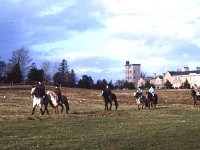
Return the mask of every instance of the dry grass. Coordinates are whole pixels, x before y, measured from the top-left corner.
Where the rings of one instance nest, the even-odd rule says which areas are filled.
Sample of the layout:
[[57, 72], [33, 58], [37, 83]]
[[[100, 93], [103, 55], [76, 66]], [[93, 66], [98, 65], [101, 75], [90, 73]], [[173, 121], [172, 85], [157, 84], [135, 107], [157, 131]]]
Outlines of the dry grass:
[[[62, 94], [68, 96], [70, 107], [70, 114], [61, 114], [55, 115], [53, 109], [49, 108], [50, 112], [50, 115], [41, 116], [38, 108], [35, 115], [31, 117], [32, 105], [32, 100], [30, 96], [30, 92], [31, 86], [8, 86], [6, 87], [0, 87], [0, 132], [2, 136], [0, 139], [0, 145], [1, 149], [86, 149], [169, 149], [198, 149], [200, 146], [199, 142], [200, 138], [200, 125], [199, 117], [200, 109], [198, 105], [197, 108], [193, 108], [189, 90], [158, 90], [157, 93], [159, 97], [158, 106], [156, 110], [152, 109], [141, 110], [137, 110], [132, 90], [118, 90], [112, 91], [117, 95], [119, 103], [119, 111], [111, 111], [105, 112], [100, 90], [94, 90], [66, 88], [61, 88]], [[53, 89], [52, 85], [47, 87], [47, 89]]]

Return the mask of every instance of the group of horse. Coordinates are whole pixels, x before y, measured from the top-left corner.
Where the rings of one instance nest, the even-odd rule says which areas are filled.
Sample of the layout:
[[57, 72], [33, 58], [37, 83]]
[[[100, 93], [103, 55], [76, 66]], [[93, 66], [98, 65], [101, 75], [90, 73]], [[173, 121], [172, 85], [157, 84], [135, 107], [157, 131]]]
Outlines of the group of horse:
[[144, 107], [146, 110], [146, 107], [150, 108], [151, 107], [156, 108], [157, 102], [158, 102], [158, 98], [157, 94], [148, 92], [146, 92], [146, 95], [141, 95], [138, 91], [134, 91], [134, 96], [136, 99], [136, 103], [138, 107], [138, 109], [139, 111], [141, 106], [143, 110]]
[[[54, 107], [55, 114], [59, 112], [58, 108], [60, 105], [62, 114], [65, 105], [66, 113], [68, 113], [69, 109], [69, 105], [67, 97], [63, 95], [61, 96], [61, 100], [58, 100], [58, 98], [57, 94], [53, 91], [46, 91], [46, 93], [42, 98], [39, 94], [39, 92], [37, 88], [36, 87], [32, 87], [31, 91], [31, 95], [33, 99], [33, 104], [32, 115], [34, 115], [35, 109], [37, 105], [38, 107], [39, 105], [41, 114], [44, 115], [45, 113], [49, 114], [48, 107], [48, 103], [53, 109]], [[143, 108], [141, 109], [148, 107], [148, 108], [152, 107], [156, 108], [157, 100], [158, 102], [158, 97], [155, 93], [153, 96], [150, 92], [146, 92], [146, 96], [142, 95], [142, 98], [140, 95], [137, 91], [134, 91], [134, 94], [133, 94], [136, 99], [136, 103], [138, 106], [138, 110], [140, 110], [140, 106]], [[110, 94], [106, 93], [108, 92], [102, 91], [102, 95], [105, 105], [105, 111], [108, 111], [112, 109], [112, 104], [114, 101], [115, 109], [116, 110], [117, 110], [119, 105], [117, 99], [116, 95], [113, 93], [111, 92]], [[44, 110], [43, 108], [44, 105]]]
[[[59, 100], [57, 95], [54, 91], [50, 91], [52, 90], [46, 92], [46, 94], [42, 97], [40, 96], [39, 91], [37, 88], [38, 87], [33, 86], [35, 87], [32, 87], [31, 91], [31, 95], [33, 99], [33, 104], [32, 115], [34, 115], [35, 110], [36, 106], [39, 106], [40, 107], [40, 111], [43, 116], [45, 113], [45, 111], [48, 115], [49, 113], [48, 109], [48, 105], [49, 103], [51, 107], [54, 108], [55, 113], [57, 114], [59, 112], [58, 108], [60, 105], [61, 109], [61, 113], [63, 112], [64, 108], [65, 105], [66, 113], [68, 113], [69, 109], [69, 105], [68, 100], [66, 96], [62, 95], [60, 100]], [[44, 110], [43, 108], [44, 105]]]

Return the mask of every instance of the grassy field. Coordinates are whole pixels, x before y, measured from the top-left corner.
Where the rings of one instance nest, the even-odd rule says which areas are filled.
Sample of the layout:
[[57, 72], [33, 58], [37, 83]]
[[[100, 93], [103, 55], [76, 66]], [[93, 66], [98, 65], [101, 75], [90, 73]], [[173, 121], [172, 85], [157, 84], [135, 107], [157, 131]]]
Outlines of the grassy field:
[[[163, 90], [157, 91], [159, 98], [159, 103], [157, 109], [137, 110], [133, 96], [133, 91], [125, 90], [120, 90], [112, 91], [118, 96], [119, 106], [119, 110], [104, 112], [104, 104], [101, 97], [101, 91], [93, 90], [78, 89], [62, 88], [62, 93], [68, 97], [70, 105], [70, 114], [59, 114], [55, 115], [52, 108], [49, 108], [50, 114], [42, 116], [40, 113], [39, 108], [37, 108], [34, 116], [30, 116], [32, 109], [32, 100], [30, 96], [30, 92], [31, 86], [0, 86], [0, 149], [17, 149], [21, 150], [26, 149], [56, 150], [71, 149], [103, 149], [108, 150], [129, 149], [168, 150], [177, 150], [200, 149], [200, 107], [193, 108], [192, 102], [189, 90]], [[50, 85], [47, 89], [53, 89]]]

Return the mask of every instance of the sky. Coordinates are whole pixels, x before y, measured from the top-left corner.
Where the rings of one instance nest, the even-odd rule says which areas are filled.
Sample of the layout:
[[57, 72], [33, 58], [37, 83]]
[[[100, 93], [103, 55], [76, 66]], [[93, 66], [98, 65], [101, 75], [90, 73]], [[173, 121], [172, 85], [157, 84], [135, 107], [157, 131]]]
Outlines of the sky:
[[49, 61], [52, 63], [60, 63], [62, 59], [66, 59], [70, 70], [73, 69], [79, 78], [86, 73], [94, 79], [103, 79], [115, 81], [124, 79], [125, 73], [125, 62], [129, 60], [131, 64], [141, 64], [141, 71], [150, 76], [154, 74], [160, 75], [169, 71], [180, 69], [184, 66], [188, 66], [191, 70], [195, 70], [200, 64], [200, 0], [119, 0], [27, 0], [0, 0], [0, 54], [1, 60], [7, 61], [11, 56], [12, 52], [23, 47], [29, 50], [29, 54], [33, 60], [38, 66], [45, 61]]

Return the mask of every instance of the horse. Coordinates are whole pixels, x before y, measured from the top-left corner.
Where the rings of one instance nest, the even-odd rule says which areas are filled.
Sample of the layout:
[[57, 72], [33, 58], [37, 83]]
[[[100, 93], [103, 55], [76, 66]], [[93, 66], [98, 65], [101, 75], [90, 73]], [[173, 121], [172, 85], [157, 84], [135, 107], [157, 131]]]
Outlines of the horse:
[[147, 102], [148, 106], [147, 104], [148, 108], [150, 108], [150, 106], [156, 108], [157, 103], [158, 99], [157, 93], [156, 95], [154, 92], [154, 96], [151, 92], [146, 92], [146, 96]]
[[[111, 110], [112, 106], [112, 101], [114, 101], [115, 105], [115, 109], [117, 112], [118, 107], [118, 103], [116, 95], [114, 93], [108, 94], [107, 92], [103, 91], [102, 92], [102, 96], [105, 103], [105, 111]], [[110, 104], [110, 106], [108, 109], [108, 104]]]
[[61, 107], [61, 114], [63, 112], [64, 106], [62, 105], [65, 105], [66, 113], [68, 113], [69, 109], [70, 111], [69, 104], [67, 97], [63, 95], [61, 95], [61, 100], [59, 101], [58, 102]]
[[[34, 115], [35, 110], [36, 106], [39, 106], [40, 107], [40, 111], [43, 116], [46, 110], [47, 114], [49, 114], [48, 108], [47, 107], [49, 102], [47, 97], [46, 99], [46, 95], [45, 97], [41, 97], [39, 93], [39, 91], [34, 85], [31, 90], [31, 96], [33, 99], [33, 107], [31, 115]], [[42, 105], [44, 105], [44, 112], [42, 109]]]
[[142, 110], [144, 106], [145, 110], [147, 105], [147, 100], [145, 96], [143, 95], [141, 96], [139, 92], [135, 91], [134, 92], [134, 97], [136, 97], [136, 103], [138, 106], [138, 110], [140, 110], [140, 104], [142, 106]]
[[193, 88], [191, 91], [191, 95], [193, 99], [193, 106], [195, 107], [197, 104], [197, 100], [200, 100], [200, 95], [197, 95], [197, 93]]
[[48, 95], [48, 99], [50, 100], [51, 105], [54, 109], [55, 114], [59, 113], [58, 112], [58, 108], [59, 104], [58, 101], [58, 97], [56, 93], [50, 90], [51, 91], [47, 91], [46, 94]]
[[64, 106], [65, 104], [66, 113], [68, 113], [69, 109], [69, 105], [67, 97], [63, 95], [61, 95], [61, 97], [60, 101], [56, 93], [52, 91], [47, 91], [48, 98], [50, 99], [50, 103], [51, 105], [54, 109], [55, 113], [58, 113], [59, 112], [58, 107], [59, 106], [61, 106], [61, 113], [63, 112], [64, 108], [63, 104]]

